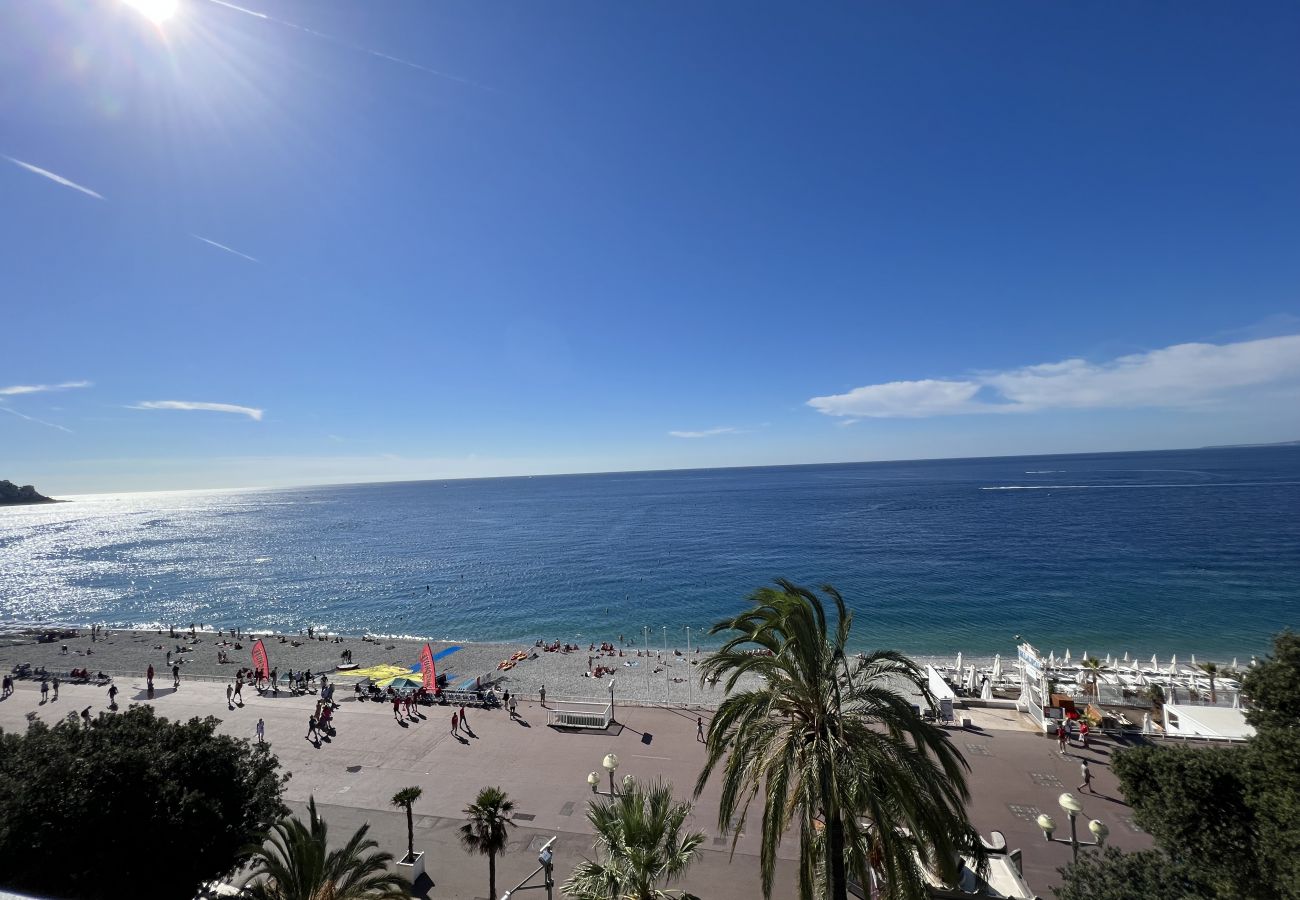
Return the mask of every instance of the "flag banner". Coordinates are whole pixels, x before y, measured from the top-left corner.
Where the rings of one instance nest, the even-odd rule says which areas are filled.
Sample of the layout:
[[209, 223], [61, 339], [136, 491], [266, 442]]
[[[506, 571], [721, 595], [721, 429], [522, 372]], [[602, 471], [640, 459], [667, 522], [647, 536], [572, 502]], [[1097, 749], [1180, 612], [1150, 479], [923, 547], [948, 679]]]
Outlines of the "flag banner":
[[254, 644], [252, 648], [252, 667], [256, 675], [260, 680], [269, 677], [270, 670], [268, 655], [263, 641], [259, 639]]
[[436, 672], [436, 668], [432, 651], [430, 646], [427, 642], [422, 649], [420, 658], [424, 689], [431, 693], [437, 693]]

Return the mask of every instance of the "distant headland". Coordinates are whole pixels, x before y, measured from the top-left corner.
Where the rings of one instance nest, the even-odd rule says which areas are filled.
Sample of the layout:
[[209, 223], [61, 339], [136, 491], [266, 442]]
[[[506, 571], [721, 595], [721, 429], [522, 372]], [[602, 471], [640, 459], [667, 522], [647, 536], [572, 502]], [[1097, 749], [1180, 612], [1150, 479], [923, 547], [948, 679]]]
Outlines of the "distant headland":
[[19, 486], [7, 480], [0, 480], [0, 505], [12, 505], [59, 502], [52, 498], [42, 495], [36, 491], [32, 485]]

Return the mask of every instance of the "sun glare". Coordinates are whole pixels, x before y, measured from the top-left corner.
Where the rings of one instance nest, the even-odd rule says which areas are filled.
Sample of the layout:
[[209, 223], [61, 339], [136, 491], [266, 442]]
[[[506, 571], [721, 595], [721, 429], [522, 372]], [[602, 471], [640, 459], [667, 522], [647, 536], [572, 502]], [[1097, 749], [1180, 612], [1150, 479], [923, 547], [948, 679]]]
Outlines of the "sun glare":
[[174, 16], [178, 9], [178, 0], [124, 0], [125, 3], [156, 24], [161, 24]]

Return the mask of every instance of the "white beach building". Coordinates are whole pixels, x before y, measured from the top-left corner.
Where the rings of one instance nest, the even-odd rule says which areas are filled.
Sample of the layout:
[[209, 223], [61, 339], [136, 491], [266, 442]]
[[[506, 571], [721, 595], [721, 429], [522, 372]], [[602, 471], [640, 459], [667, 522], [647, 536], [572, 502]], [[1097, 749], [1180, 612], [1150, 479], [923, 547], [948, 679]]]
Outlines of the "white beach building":
[[1164, 703], [1163, 714], [1165, 734], [1170, 737], [1194, 737], [1217, 740], [1240, 741], [1255, 735], [1255, 729], [1245, 722], [1245, 712], [1241, 708]]

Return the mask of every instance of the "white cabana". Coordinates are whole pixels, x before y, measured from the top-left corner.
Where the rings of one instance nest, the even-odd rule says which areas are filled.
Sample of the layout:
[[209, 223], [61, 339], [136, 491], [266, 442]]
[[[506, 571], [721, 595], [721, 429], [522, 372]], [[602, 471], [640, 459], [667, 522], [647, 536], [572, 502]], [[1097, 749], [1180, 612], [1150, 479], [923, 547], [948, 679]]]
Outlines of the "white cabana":
[[1238, 708], [1183, 705], [1166, 702], [1163, 713], [1166, 736], [1191, 736], [1227, 740], [1243, 740], [1255, 734], [1255, 729], [1246, 722], [1244, 712]]

